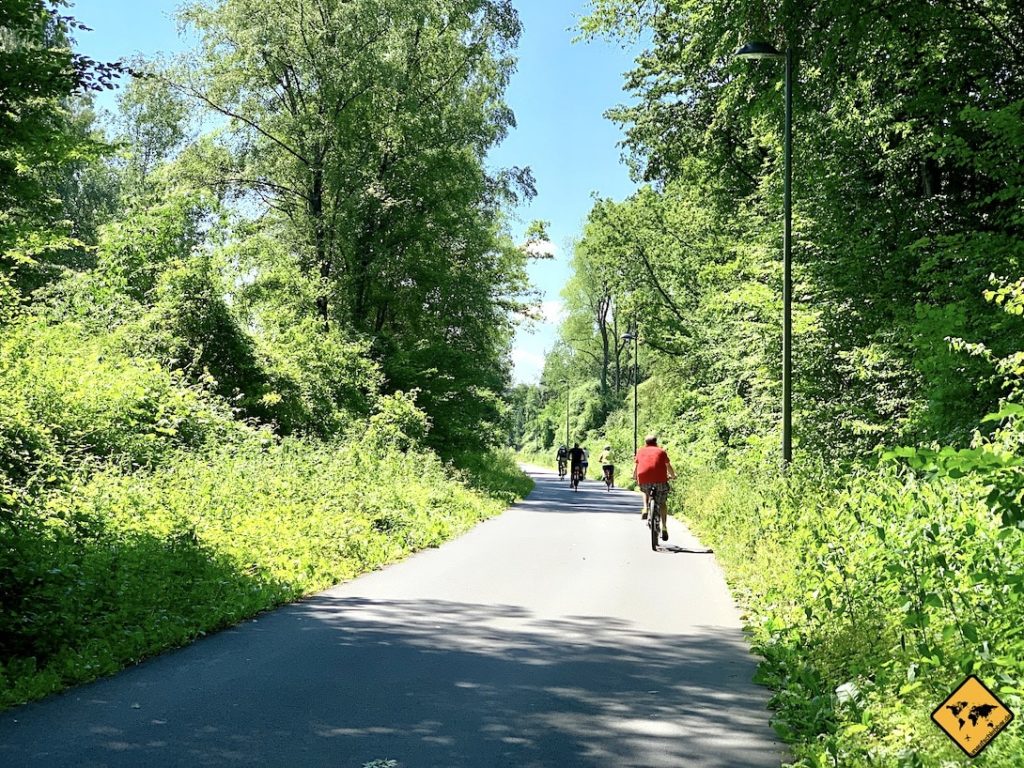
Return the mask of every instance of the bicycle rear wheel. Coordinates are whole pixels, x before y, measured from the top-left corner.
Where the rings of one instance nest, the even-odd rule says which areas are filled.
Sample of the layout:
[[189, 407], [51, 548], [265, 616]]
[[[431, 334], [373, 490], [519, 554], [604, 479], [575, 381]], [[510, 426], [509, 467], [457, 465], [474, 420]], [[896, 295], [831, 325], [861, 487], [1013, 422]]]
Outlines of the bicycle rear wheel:
[[660, 511], [656, 503], [652, 501], [649, 513], [649, 517], [651, 536], [651, 545], [653, 551], [657, 551], [660, 531]]

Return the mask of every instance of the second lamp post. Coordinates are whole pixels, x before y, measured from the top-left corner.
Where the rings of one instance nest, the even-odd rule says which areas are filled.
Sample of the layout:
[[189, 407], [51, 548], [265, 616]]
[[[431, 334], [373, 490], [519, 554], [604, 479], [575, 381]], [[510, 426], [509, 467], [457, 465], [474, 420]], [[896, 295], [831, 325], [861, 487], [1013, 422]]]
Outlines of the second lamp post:
[[570, 403], [569, 398], [570, 394], [569, 383], [568, 379], [561, 379], [559, 383], [566, 385], [566, 432], [565, 445], [568, 449], [570, 440]]
[[639, 337], [638, 330], [635, 329], [622, 335], [622, 339], [627, 342], [632, 341], [634, 344], [634, 373], [633, 377], [634, 389], [634, 412], [633, 416], [634, 448], [634, 457], [638, 450], [638, 343]]

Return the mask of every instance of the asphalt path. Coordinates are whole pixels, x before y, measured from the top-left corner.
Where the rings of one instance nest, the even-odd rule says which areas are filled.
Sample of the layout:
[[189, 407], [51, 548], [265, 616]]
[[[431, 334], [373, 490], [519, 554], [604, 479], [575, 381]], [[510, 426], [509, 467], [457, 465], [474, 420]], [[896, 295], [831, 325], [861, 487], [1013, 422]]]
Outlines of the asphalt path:
[[713, 557], [675, 519], [669, 522], [670, 541], [655, 553], [639, 516], [639, 496], [590, 481], [573, 493], [550, 472], [530, 467], [537, 486], [529, 498], [457, 540], [161, 656], [112, 677], [0, 715], [0, 766], [92, 767], [105, 766], [326, 766], [340, 768], [572, 767], [777, 768], [786, 756], [768, 724], [767, 692], [751, 682], [757, 664], [742, 633], [740, 618]]

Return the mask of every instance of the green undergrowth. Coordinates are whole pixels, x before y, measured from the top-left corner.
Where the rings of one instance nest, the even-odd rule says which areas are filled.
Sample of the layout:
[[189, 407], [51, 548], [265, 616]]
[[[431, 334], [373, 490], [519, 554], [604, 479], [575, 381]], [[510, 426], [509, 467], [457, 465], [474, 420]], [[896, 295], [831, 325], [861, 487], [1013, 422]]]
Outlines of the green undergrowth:
[[458, 471], [470, 486], [510, 505], [527, 496], [533, 490], [534, 482], [517, 467], [518, 457], [509, 450], [499, 452], [472, 452], [460, 454], [455, 461]]
[[773, 688], [774, 728], [789, 743], [799, 766], [942, 768], [967, 764], [962, 752], [930, 721], [930, 714], [969, 673], [979, 676], [1018, 717], [972, 764], [989, 768], [1016, 768], [1024, 763], [1021, 716], [1024, 711], [1024, 531], [990, 512], [991, 487], [973, 473], [914, 473], [891, 464], [842, 476], [833, 468], [799, 469], [782, 479], [775, 467], [754, 464], [715, 468], [702, 461], [676, 461], [680, 479], [674, 484], [673, 503], [703, 542], [713, 547], [745, 612], [755, 649], [764, 658], [758, 680]]
[[103, 470], [46, 498], [31, 519], [5, 531], [0, 563], [6, 588], [0, 630], [0, 705], [9, 706], [106, 674], [265, 610], [399, 559], [412, 552], [437, 545], [500, 511], [529, 489], [507, 455], [492, 455], [465, 473], [444, 465], [434, 454], [420, 450], [400, 451], [363, 443], [319, 444], [290, 439], [270, 446], [252, 442], [202, 453], [178, 452], [152, 471]]

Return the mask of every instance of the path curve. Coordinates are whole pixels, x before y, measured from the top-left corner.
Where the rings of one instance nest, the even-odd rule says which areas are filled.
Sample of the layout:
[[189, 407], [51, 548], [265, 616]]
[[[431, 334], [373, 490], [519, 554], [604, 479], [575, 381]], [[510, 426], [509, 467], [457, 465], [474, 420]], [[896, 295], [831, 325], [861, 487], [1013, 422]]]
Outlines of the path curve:
[[537, 484], [529, 498], [454, 541], [90, 685], [0, 715], [0, 764], [7, 767], [194, 766], [319, 766], [359, 768], [374, 761], [394, 760], [400, 768], [524, 768], [613, 767], [778, 768], [785, 754], [768, 725], [767, 692], [751, 682], [756, 666], [741, 629], [741, 621], [713, 557], [674, 519], [669, 524], [671, 539], [664, 551], [652, 553], [635, 494], [587, 481], [575, 494], [550, 471], [528, 467]]

